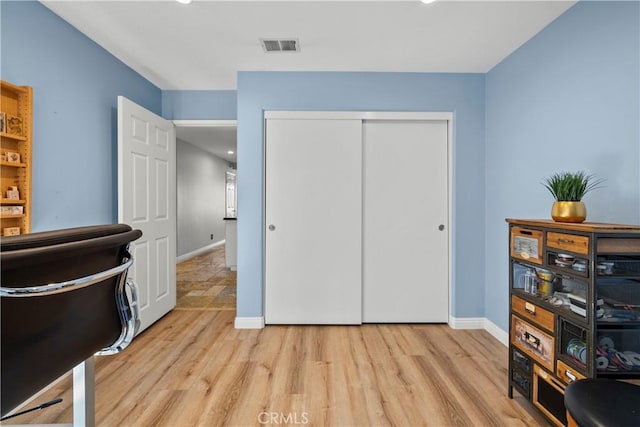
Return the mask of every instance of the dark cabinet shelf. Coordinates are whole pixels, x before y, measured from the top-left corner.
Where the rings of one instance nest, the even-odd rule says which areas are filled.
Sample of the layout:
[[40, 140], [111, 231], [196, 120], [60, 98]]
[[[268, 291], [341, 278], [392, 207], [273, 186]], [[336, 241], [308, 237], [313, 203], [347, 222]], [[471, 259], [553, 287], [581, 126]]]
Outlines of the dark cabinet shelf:
[[532, 403], [554, 424], [563, 425], [565, 421], [561, 410], [547, 402], [561, 402], [564, 389], [570, 382], [583, 378], [640, 379], [640, 226], [596, 223], [566, 224], [545, 220], [529, 220], [507, 219], [509, 226], [509, 276], [510, 310], [509, 374], [508, 393], [511, 398], [514, 389]]

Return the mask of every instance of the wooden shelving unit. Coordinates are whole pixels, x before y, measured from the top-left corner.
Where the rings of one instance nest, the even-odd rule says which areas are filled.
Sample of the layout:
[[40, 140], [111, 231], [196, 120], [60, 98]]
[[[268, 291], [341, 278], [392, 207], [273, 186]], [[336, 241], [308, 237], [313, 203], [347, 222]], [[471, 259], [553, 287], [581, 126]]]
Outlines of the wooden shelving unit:
[[509, 348], [509, 384], [508, 393], [511, 398], [514, 389], [531, 402], [555, 425], [561, 426], [567, 423], [563, 400], [564, 390], [569, 383], [584, 378], [606, 378], [624, 380], [640, 380], [640, 226], [635, 225], [592, 223], [571, 224], [544, 220], [507, 219], [509, 226], [510, 339]]
[[[0, 206], [4, 209], [8, 207], [22, 207], [22, 214], [0, 212], [0, 233], [5, 236], [19, 229], [20, 234], [29, 233], [31, 228], [31, 197], [32, 133], [32, 88], [27, 86], [19, 86], [0, 80], [0, 110], [3, 122], [0, 131], [0, 154], [2, 158], [0, 162], [1, 179], [0, 184]], [[17, 187], [19, 194], [19, 199], [13, 199], [7, 198], [7, 191], [12, 187]], [[16, 153], [20, 156], [18, 161], [11, 161], [12, 153]], [[9, 126], [9, 120], [13, 118], [14, 124], [19, 122], [18, 126]]]

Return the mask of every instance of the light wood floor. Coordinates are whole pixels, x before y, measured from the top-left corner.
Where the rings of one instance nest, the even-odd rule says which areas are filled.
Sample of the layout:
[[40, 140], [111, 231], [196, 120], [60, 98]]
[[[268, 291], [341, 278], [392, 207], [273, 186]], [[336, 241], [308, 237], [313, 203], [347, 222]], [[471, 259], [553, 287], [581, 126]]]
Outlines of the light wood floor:
[[[96, 358], [96, 417], [98, 426], [247, 426], [268, 425], [357, 426], [530, 426], [547, 425], [543, 418], [520, 395], [512, 400], [507, 398], [507, 349], [484, 330], [453, 330], [444, 325], [283, 326], [269, 326], [261, 330], [237, 330], [233, 328], [234, 311], [174, 310], [141, 335], [120, 355]], [[70, 379], [64, 379], [37, 401], [63, 397], [63, 403], [39, 412], [9, 420], [15, 423], [72, 422]]]

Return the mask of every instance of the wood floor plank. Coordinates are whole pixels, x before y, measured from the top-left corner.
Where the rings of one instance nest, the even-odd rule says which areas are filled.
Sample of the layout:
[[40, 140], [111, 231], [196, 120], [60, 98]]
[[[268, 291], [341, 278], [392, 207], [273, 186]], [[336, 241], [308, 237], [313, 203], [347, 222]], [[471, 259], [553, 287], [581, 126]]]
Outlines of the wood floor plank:
[[[547, 426], [545, 419], [523, 398], [507, 398], [507, 349], [483, 330], [454, 330], [445, 325], [282, 326], [269, 326], [261, 330], [236, 330], [233, 326], [235, 313], [228, 311], [174, 310], [138, 337], [121, 355], [96, 358], [96, 417], [98, 426], [154, 427], [297, 425], [329, 426]], [[64, 402], [48, 409], [16, 418], [15, 423], [71, 422], [71, 381], [67, 377], [41, 396], [38, 403], [63, 395]]]

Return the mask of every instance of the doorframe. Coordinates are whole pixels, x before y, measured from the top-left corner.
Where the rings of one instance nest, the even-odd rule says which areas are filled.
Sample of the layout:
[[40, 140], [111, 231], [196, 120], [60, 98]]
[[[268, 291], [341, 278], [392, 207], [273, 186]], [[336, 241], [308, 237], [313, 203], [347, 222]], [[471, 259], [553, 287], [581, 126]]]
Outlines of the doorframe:
[[177, 119], [172, 121], [176, 127], [226, 127], [233, 126], [237, 127], [237, 120], [204, 120], [196, 119], [192, 120], [188, 119]]
[[[455, 319], [453, 315], [453, 285], [454, 281], [453, 256], [453, 248], [454, 244], [452, 227], [453, 221], [453, 159], [454, 131], [453, 123], [454, 119], [454, 112], [431, 112], [367, 111], [319, 111], [271, 110], [264, 110], [263, 115], [263, 153], [266, 153], [266, 127], [268, 119], [358, 119], [362, 120], [435, 121], [447, 121], [447, 127], [447, 235], [448, 245], [447, 276], [448, 298], [448, 325], [455, 329]], [[265, 195], [266, 185], [266, 156], [263, 156], [263, 187], [262, 220], [263, 224], [262, 231], [263, 236], [262, 265], [262, 296], [263, 314], [265, 311], [265, 302], [266, 236], [266, 199]], [[264, 316], [261, 322], [264, 328]]]
[[[227, 120], [205, 119], [176, 119], [170, 120], [175, 127], [232, 127], [232, 126], [237, 128], [237, 120]], [[176, 257], [176, 264], [182, 261], [178, 255]], [[176, 216], [176, 230], [178, 229], [177, 218], [177, 213]], [[175, 165], [177, 173], [177, 164]], [[176, 248], [176, 255], [177, 255], [177, 247]], [[237, 168], [237, 161], [236, 163], [236, 170]], [[177, 191], [176, 193], [176, 199], [177, 197]], [[177, 199], [176, 201], [176, 207], [177, 205]]]

